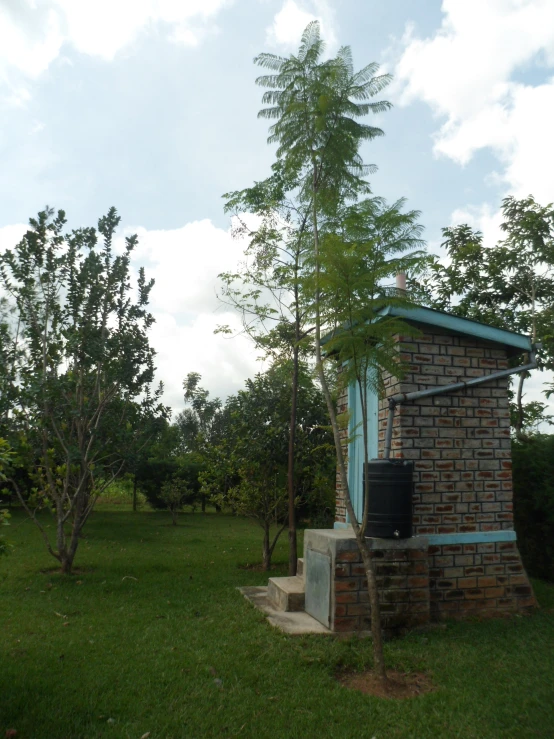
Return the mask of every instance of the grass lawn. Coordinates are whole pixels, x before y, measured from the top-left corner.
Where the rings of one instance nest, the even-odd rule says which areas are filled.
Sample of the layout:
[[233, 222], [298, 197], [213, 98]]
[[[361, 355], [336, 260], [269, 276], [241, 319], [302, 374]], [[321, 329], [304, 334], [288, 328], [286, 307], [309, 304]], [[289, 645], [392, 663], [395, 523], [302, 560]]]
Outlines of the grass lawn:
[[[77, 555], [78, 574], [65, 578], [54, 571], [55, 561], [47, 554], [36, 530], [18, 513], [4, 532], [17, 548], [0, 562], [0, 738], [7, 729], [17, 729], [17, 739], [66, 739], [108, 737], [161, 739], [207, 737], [298, 737], [306, 738], [479, 737], [554, 737], [554, 586], [534, 582], [542, 609], [533, 617], [455, 624], [386, 644], [388, 666], [407, 671], [427, 671], [438, 690], [407, 701], [392, 702], [350, 691], [338, 684], [334, 676], [340, 668], [362, 669], [371, 665], [371, 644], [366, 640], [340, 641], [328, 636], [290, 637], [275, 631], [235, 589], [240, 585], [266, 584], [266, 574], [238, 568], [260, 560], [261, 531], [246, 521], [216, 514], [185, 514], [174, 528], [167, 514], [100, 510], [91, 517]], [[279, 574], [285, 574], [287, 538], [283, 536], [276, 552]]]

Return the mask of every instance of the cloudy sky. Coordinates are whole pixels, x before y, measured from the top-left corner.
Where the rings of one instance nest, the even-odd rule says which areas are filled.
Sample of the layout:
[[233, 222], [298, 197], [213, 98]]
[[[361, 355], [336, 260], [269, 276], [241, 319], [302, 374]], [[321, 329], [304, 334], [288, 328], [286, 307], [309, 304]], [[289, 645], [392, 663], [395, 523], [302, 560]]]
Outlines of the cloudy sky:
[[[387, 135], [364, 150], [365, 159], [380, 166], [372, 181], [373, 191], [390, 199], [406, 196], [410, 207], [421, 210], [430, 251], [437, 252], [441, 227], [466, 221], [481, 229], [493, 243], [498, 233], [498, 210], [502, 197], [534, 195], [543, 205], [554, 200], [554, 148], [551, 135], [554, 112], [554, 2], [550, 0], [392, 0], [61, 0], [0, 0], [0, 249], [13, 245], [23, 233], [27, 220], [46, 204], [66, 210], [70, 226], [91, 225], [114, 204], [127, 232], [138, 232], [141, 245], [134, 260], [156, 279], [151, 305], [157, 321], [151, 337], [158, 352], [159, 378], [166, 382], [166, 401], [178, 410], [182, 405], [181, 381], [190, 370], [200, 371], [211, 392], [224, 397], [260, 368], [246, 339], [213, 336], [214, 326], [234, 320], [217, 305], [217, 273], [235, 266], [244, 247], [231, 239], [220, 195], [266, 177], [274, 154], [266, 143], [267, 123], [256, 119], [261, 97], [252, 58], [262, 50], [285, 54], [294, 50], [307, 21], [320, 19], [330, 54], [343, 44], [351, 45], [357, 68], [376, 60], [396, 78], [385, 95], [395, 107], [376, 121]], [[537, 397], [542, 377], [536, 377], [528, 398]]]

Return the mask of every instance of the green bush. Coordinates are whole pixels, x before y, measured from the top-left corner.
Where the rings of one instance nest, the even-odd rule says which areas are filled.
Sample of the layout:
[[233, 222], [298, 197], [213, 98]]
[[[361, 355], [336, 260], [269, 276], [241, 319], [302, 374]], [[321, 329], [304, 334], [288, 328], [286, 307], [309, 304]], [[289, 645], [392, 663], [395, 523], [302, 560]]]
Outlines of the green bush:
[[536, 435], [526, 442], [513, 442], [512, 447], [513, 468], [515, 528], [518, 536], [518, 545], [525, 567], [530, 575], [554, 582], [554, 435]]
[[203, 464], [194, 453], [179, 457], [163, 459], [157, 458], [152, 458], [139, 465], [136, 475], [138, 489], [143, 493], [150, 504], [154, 509], [167, 510], [167, 504], [162, 489], [164, 484], [174, 480], [182, 481], [188, 487], [189, 491], [182, 504], [194, 507], [202, 502], [199, 477], [203, 469]]

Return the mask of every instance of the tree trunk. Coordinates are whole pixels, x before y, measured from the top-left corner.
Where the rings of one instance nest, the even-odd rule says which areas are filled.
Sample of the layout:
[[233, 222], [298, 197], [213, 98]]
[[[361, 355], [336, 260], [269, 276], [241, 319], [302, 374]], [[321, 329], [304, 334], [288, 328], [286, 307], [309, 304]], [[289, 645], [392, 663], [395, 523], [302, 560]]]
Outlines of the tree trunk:
[[62, 574], [66, 574], [68, 575], [72, 574], [73, 557], [71, 557], [67, 552], [62, 556], [61, 563], [61, 570]]
[[263, 566], [265, 571], [269, 571], [271, 567], [271, 560], [270, 537], [270, 528], [268, 524], [264, 525], [263, 550]]
[[298, 388], [298, 376], [299, 350], [297, 342], [294, 347], [293, 358], [293, 367], [291, 411], [289, 434], [288, 463], [288, 515], [289, 537], [289, 576], [295, 576], [297, 572], [297, 542], [296, 521], [295, 498], [294, 463], [295, 447]]
[[202, 513], [205, 513], [206, 511], [206, 495], [204, 494], [202, 494], [201, 499], [201, 507]]
[[371, 626], [374, 663], [375, 670], [383, 686], [387, 686], [387, 678], [384, 660], [382, 632], [378, 594], [375, 572], [372, 554], [367, 546], [361, 529], [356, 518], [351, 500], [345, 461], [341, 441], [336, 412], [324, 372], [321, 350], [321, 324], [319, 278], [320, 271], [319, 258], [319, 239], [316, 200], [317, 185], [315, 167], [314, 163], [313, 178], [312, 209], [314, 240], [315, 272], [316, 281], [315, 290], [315, 337], [316, 367], [327, 406], [332, 428], [342, 488], [345, 492], [345, 503], [365, 569], [371, 612]]
[[136, 471], [134, 475], [133, 486], [133, 512], [137, 512], [137, 486]]

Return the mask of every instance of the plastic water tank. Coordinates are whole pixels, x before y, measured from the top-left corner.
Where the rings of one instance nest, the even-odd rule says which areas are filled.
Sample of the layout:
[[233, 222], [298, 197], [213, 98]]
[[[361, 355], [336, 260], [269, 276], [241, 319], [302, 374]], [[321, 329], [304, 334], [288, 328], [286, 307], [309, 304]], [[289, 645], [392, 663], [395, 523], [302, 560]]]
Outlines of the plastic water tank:
[[390, 538], [404, 539], [412, 537], [413, 462], [404, 460], [372, 459], [367, 466], [367, 474], [369, 482], [369, 492], [368, 521], [365, 533], [365, 537]]

